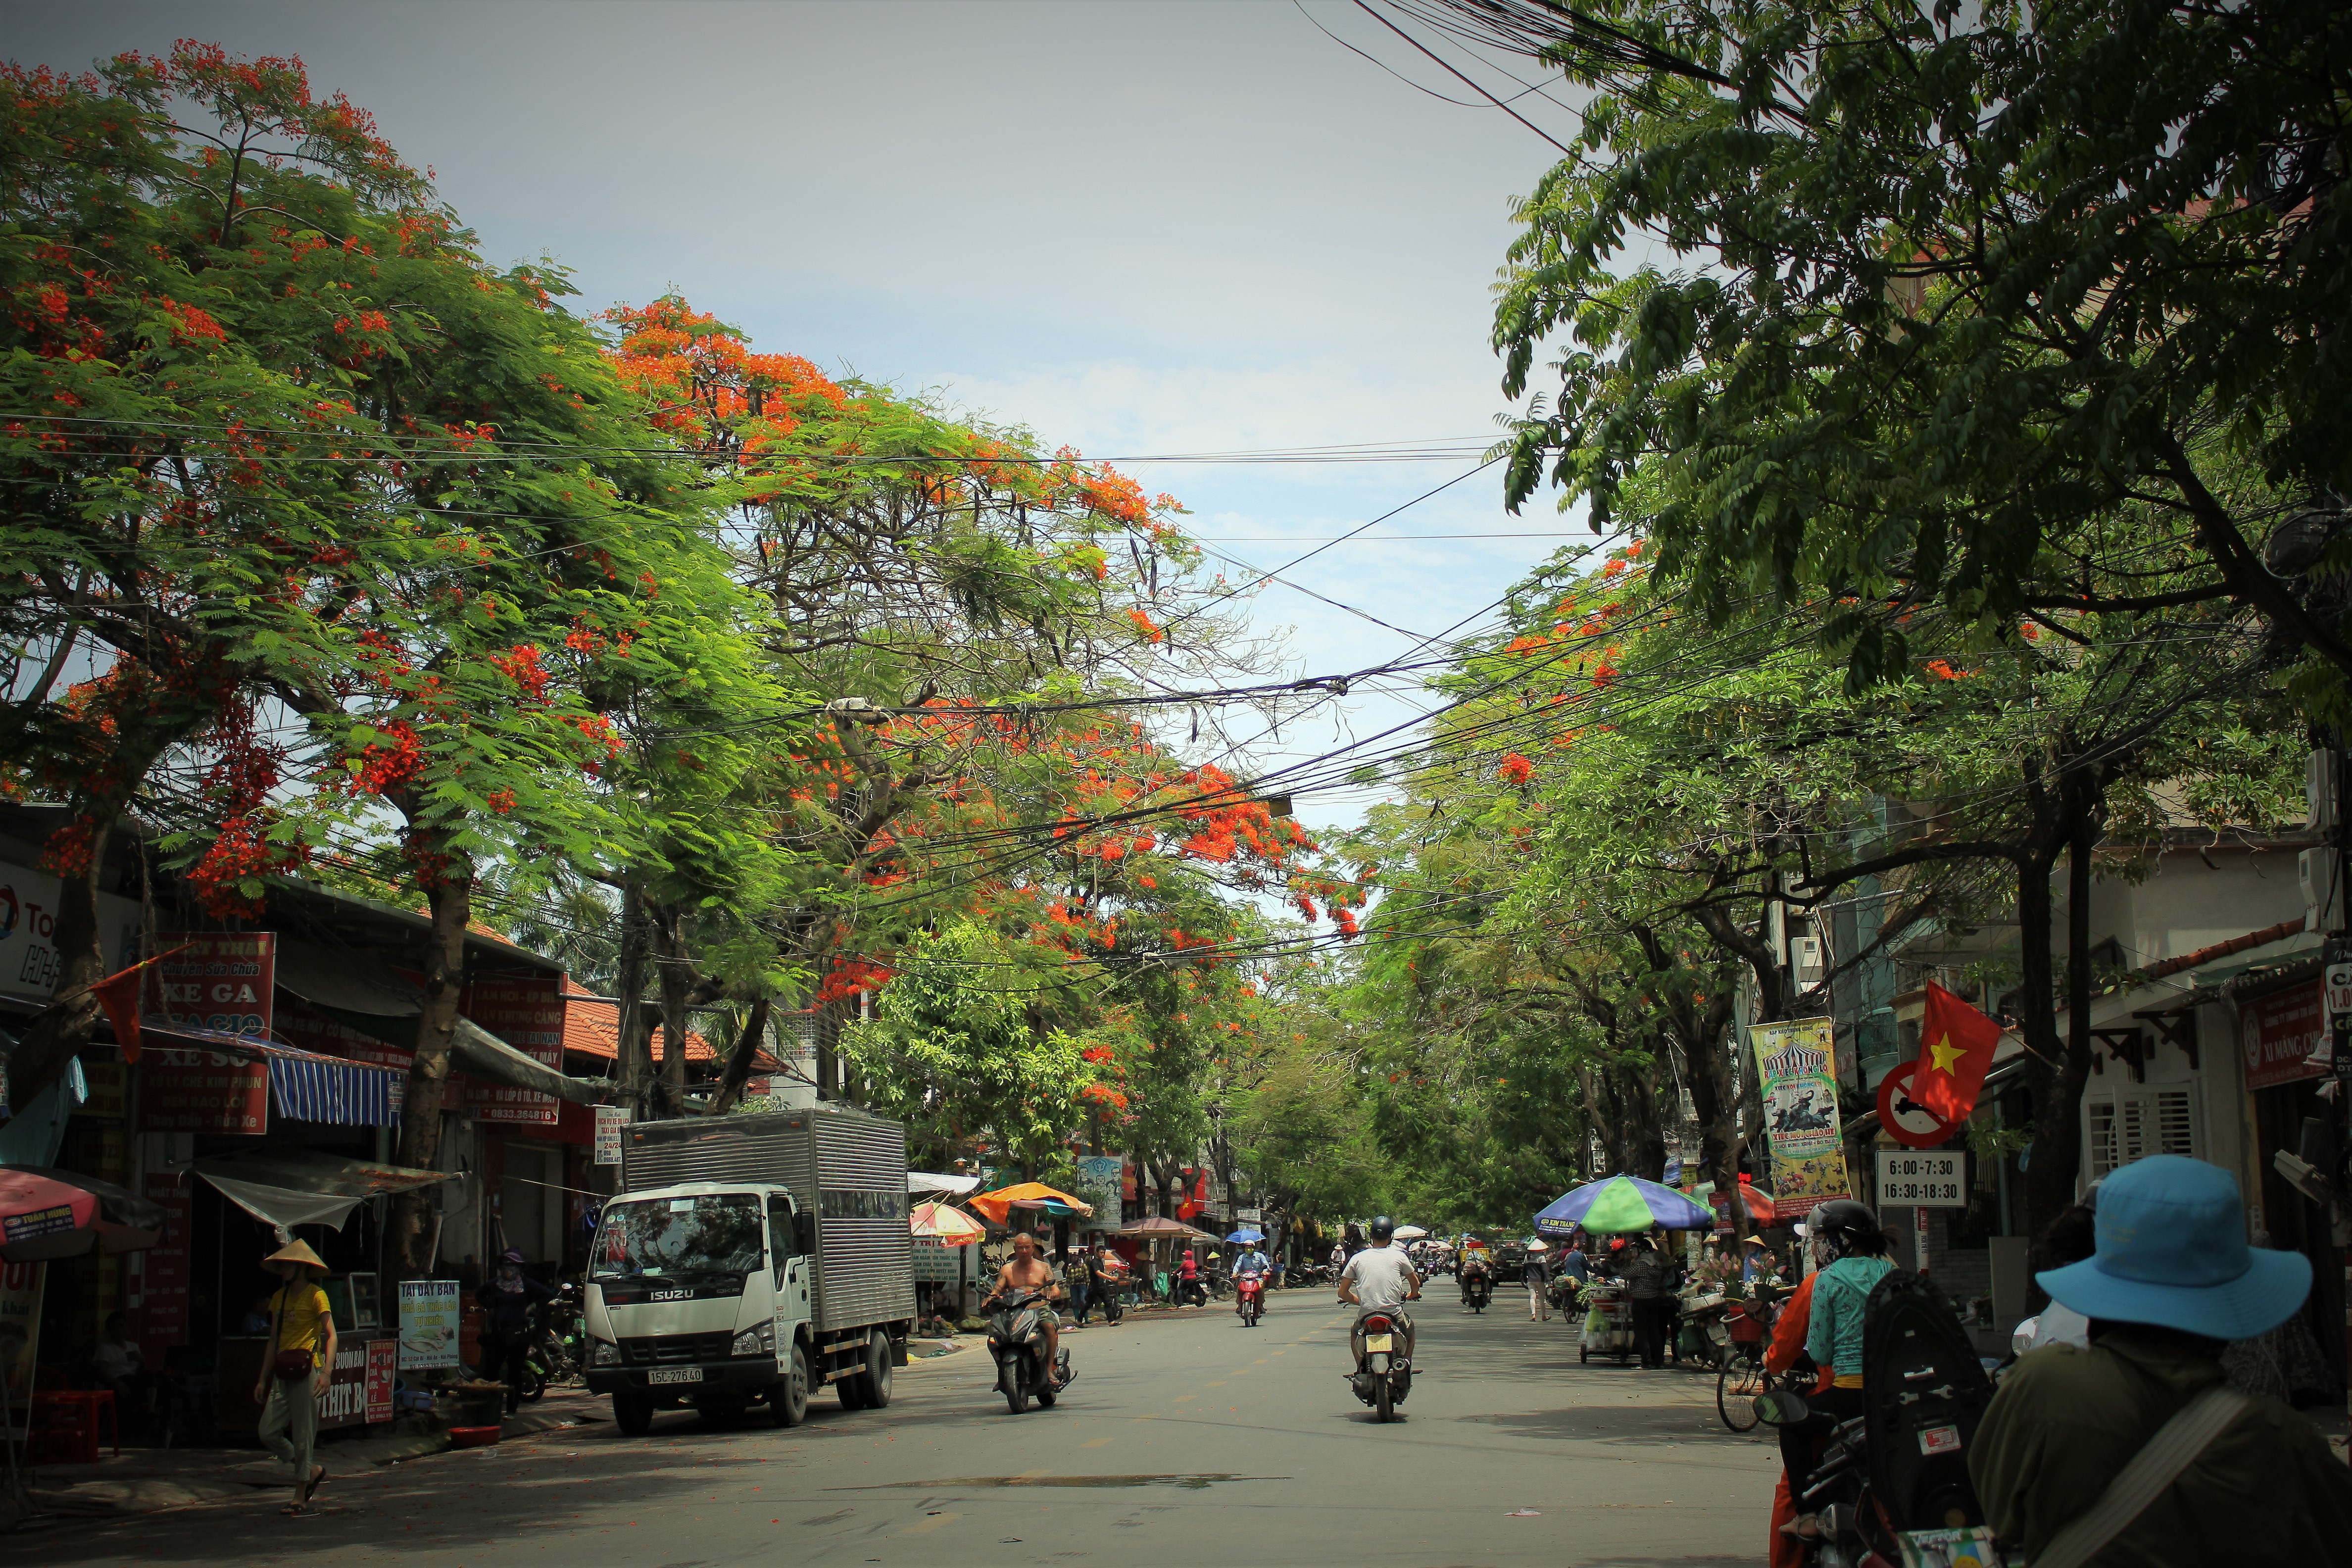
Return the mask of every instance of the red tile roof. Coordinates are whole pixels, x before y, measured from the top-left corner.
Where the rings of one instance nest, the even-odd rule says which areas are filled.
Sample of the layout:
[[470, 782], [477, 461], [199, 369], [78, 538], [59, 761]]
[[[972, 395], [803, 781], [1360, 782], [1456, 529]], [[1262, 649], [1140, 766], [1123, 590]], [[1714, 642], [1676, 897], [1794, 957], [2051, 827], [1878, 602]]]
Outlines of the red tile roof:
[[[563, 1049], [604, 1060], [618, 1059], [618, 1000], [588, 996], [581, 993], [566, 993]], [[686, 1039], [687, 1060], [690, 1063], [709, 1063], [720, 1060], [721, 1051], [698, 1031], [688, 1030]], [[763, 1050], [754, 1058], [754, 1069], [773, 1070], [779, 1066]], [[657, 1030], [651, 1047], [657, 1063], [661, 1046]]]

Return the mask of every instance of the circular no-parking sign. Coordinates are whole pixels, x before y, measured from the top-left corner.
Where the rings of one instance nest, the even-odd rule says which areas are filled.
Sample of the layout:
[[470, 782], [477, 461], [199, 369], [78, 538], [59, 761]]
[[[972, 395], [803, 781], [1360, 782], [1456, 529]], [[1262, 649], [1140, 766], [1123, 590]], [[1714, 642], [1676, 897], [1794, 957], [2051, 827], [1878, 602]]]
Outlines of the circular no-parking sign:
[[1958, 1124], [1948, 1121], [1910, 1098], [1909, 1093], [1916, 1061], [1906, 1061], [1891, 1069], [1883, 1079], [1877, 1091], [1876, 1105], [1882, 1128], [1904, 1146], [1917, 1149], [1934, 1148], [1951, 1139], [1959, 1130]]

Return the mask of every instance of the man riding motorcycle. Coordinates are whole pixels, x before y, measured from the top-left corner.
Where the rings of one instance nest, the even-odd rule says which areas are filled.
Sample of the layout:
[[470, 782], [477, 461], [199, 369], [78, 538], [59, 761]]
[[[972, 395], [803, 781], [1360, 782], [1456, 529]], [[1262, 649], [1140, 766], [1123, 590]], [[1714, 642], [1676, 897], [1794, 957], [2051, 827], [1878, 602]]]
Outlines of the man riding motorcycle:
[[1370, 1223], [1371, 1245], [1351, 1258], [1339, 1278], [1338, 1291], [1339, 1302], [1359, 1306], [1359, 1320], [1373, 1310], [1383, 1310], [1395, 1320], [1405, 1339], [1405, 1356], [1411, 1358], [1414, 1332], [1411, 1319], [1400, 1310], [1404, 1302], [1420, 1299], [1422, 1279], [1392, 1238], [1394, 1223], [1389, 1215], [1380, 1215]]
[[[1272, 1278], [1273, 1266], [1269, 1258], [1256, 1245], [1250, 1245], [1232, 1261], [1231, 1273], [1236, 1283], [1246, 1278], [1255, 1277], [1261, 1283], [1259, 1309], [1262, 1312], [1266, 1308], [1263, 1288]], [[1237, 1316], [1241, 1314], [1244, 1302], [1244, 1293], [1237, 1289], [1235, 1310]]]
[[1039, 1254], [1037, 1242], [1025, 1232], [1012, 1238], [1013, 1255], [1001, 1270], [987, 1299], [981, 1305], [984, 1314], [1003, 1297], [1020, 1292], [1036, 1292], [1045, 1299], [1037, 1309], [1045, 1341], [1045, 1365], [1058, 1368], [1058, 1318], [1048, 1304], [1063, 1295], [1051, 1265]]

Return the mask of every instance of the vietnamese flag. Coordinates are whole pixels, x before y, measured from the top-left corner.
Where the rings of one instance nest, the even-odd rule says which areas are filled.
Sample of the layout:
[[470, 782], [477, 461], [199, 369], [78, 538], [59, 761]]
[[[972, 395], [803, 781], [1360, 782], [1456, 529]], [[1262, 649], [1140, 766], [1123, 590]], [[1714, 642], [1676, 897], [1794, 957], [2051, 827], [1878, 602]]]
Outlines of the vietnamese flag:
[[2001, 1033], [2000, 1026], [1940, 985], [1928, 983], [1919, 1055], [1913, 1072], [1909, 1098], [1944, 1121], [1956, 1124], [1966, 1120], [1974, 1109]]

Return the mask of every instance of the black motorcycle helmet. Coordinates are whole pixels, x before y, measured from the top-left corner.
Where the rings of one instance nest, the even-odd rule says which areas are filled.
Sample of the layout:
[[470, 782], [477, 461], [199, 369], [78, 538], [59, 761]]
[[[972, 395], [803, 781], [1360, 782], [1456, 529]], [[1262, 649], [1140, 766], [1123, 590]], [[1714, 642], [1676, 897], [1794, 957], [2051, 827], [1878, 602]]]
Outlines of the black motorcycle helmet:
[[1384, 1244], [1391, 1240], [1394, 1228], [1394, 1220], [1390, 1216], [1384, 1215], [1374, 1217], [1370, 1223], [1369, 1233], [1373, 1242]]
[[1885, 1249], [1876, 1215], [1865, 1205], [1851, 1199], [1838, 1199], [1820, 1204], [1807, 1216], [1808, 1236], [1821, 1238], [1832, 1259], [1853, 1256], [1876, 1256]]

